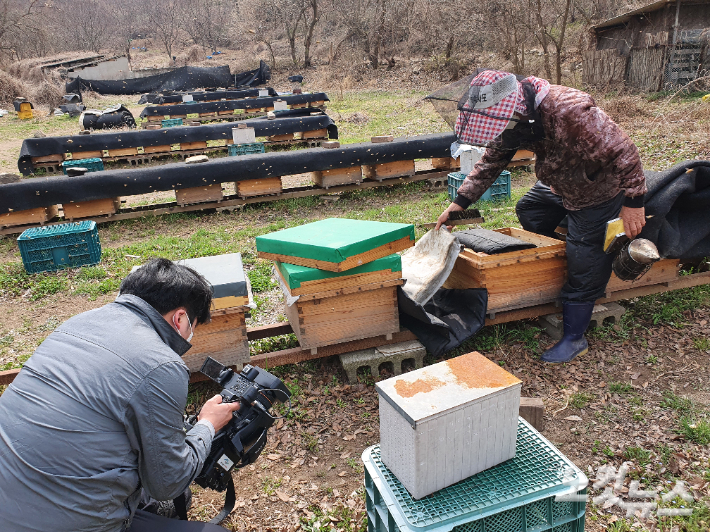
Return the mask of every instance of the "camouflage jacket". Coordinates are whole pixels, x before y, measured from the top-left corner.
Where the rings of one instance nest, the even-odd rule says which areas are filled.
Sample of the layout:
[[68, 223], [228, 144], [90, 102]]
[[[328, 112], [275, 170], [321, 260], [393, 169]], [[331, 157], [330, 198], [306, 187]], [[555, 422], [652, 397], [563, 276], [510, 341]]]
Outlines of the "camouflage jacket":
[[[616, 196], [623, 190], [626, 196], [625, 205], [632, 207], [643, 207], [643, 197], [647, 189], [638, 150], [630, 139], [612, 119], [598, 108], [591, 96], [578, 90], [562, 86], [552, 85], [549, 92], [537, 109], [545, 132], [544, 138], [536, 139], [523, 147], [534, 152], [536, 156], [535, 171], [538, 179], [543, 183], [552, 187], [562, 197], [564, 205], [568, 210], [578, 210], [600, 204]], [[517, 150], [499, 150], [488, 148], [459, 188], [456, 203], [465, 207], [478, 200], [507, 166]]]

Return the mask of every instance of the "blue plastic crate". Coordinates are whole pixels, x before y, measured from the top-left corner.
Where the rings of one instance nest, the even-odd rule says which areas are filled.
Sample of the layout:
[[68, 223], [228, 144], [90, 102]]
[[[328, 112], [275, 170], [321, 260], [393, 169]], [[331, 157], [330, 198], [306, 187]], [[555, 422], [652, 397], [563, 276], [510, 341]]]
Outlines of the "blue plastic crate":
[[171, 127], [182, 126], [183, 122], [182, 118], [173, 118], [169, 119], [165, 119], [161, 121], [161, 124], [162, 128], [167, 128]]
[[[493, 201], [509, 199], [511, 195], [511, 176], [509, 171], [503, 171], [497, 179], [481, 197], [479, 201]], [[448, 174], [448, 190], [451, 201], [454, 201], [457, 195], [457, 191], [465, 179], [466, 175], [460, 172], [453, 172]]]
[[78, 167], [87, 168], [88, 172], [103, 171], [104, 169], [104, 165], [102, 159], [98, 158], [86, 158], [88, 159], [83, 159], [64, 161], [62, 164], [63, 172], [66, 176], [67, 172], [67, 169], [71, 167]]
[[256, 142], [258, 143], [234, 144], [228, 146], [228, 155], [230, 156], [249, 155], [247, 154], [265, 153], [265, 148], [263, 143]]
[[505, 462], [419, 500], [414, 500], [400, 482], [380, 460], [379, 445], [364, 450], [362, 457], [365, 467], [366, 506], [368, 517], [368, 532], [584, 532], [587, 476], [523, 419], [519, 418], [515, 458]]
[[30, 274], [48, 271], [54, 271], [70, 267], [77, 267], [98, 264], [101, 259], [101, 248], [96, 223], [92, 221], [81, 221], [27, 229], [17, 239], [18, 245], [25, 269]]

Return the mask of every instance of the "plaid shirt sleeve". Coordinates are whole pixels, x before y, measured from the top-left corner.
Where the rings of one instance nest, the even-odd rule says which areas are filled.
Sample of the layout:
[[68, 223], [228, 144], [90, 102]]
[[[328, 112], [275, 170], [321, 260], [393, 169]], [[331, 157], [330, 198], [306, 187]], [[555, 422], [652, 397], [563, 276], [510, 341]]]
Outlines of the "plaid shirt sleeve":
[[466, 208], [480, 198], [506, 168], [515, 155], [516, 150], [497, 150], [488, 148], [484, 153], [481, 159], [475, 164], [473, 169], [459, 188], [457, 192], [458, 196], [454, 202], [461, 207]]

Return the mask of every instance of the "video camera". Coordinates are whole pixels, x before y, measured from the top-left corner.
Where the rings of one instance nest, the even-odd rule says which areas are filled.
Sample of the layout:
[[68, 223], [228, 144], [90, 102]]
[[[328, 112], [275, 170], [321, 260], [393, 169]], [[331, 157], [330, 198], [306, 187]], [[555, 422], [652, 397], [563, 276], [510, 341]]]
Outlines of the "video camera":
[[195, 480], [198, 485], [219, 491], [225, 491], [232, 483], [231, 469], [243, 467], [254, 462], [263, 450], [267, 441], [267, 431], [278, 417], [272, 416], [269, 411], [277, 403], [290, 402], [291, 393], [282, 381], [267, 371], [247, 364], [239, 374], [208, 356], [200, 371], [223, 388], [221, 395], [224, 402], [241, 402], [240, 408], [235, 412], [230, 423], [216, 434], [209, 454], [205, 461], [204, 467]]

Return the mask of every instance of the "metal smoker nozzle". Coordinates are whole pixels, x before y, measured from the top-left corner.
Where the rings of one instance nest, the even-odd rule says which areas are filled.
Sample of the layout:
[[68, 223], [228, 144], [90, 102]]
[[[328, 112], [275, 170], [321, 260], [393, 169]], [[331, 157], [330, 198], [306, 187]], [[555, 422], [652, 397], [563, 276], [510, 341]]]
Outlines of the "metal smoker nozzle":
[[639, 238], [631, 241], [628, 247], [629, 254], [634, 261], [640, 264], [649, 264], [658, 261], [660, 257], [658, 250], [654, 243], [646, 239]]

